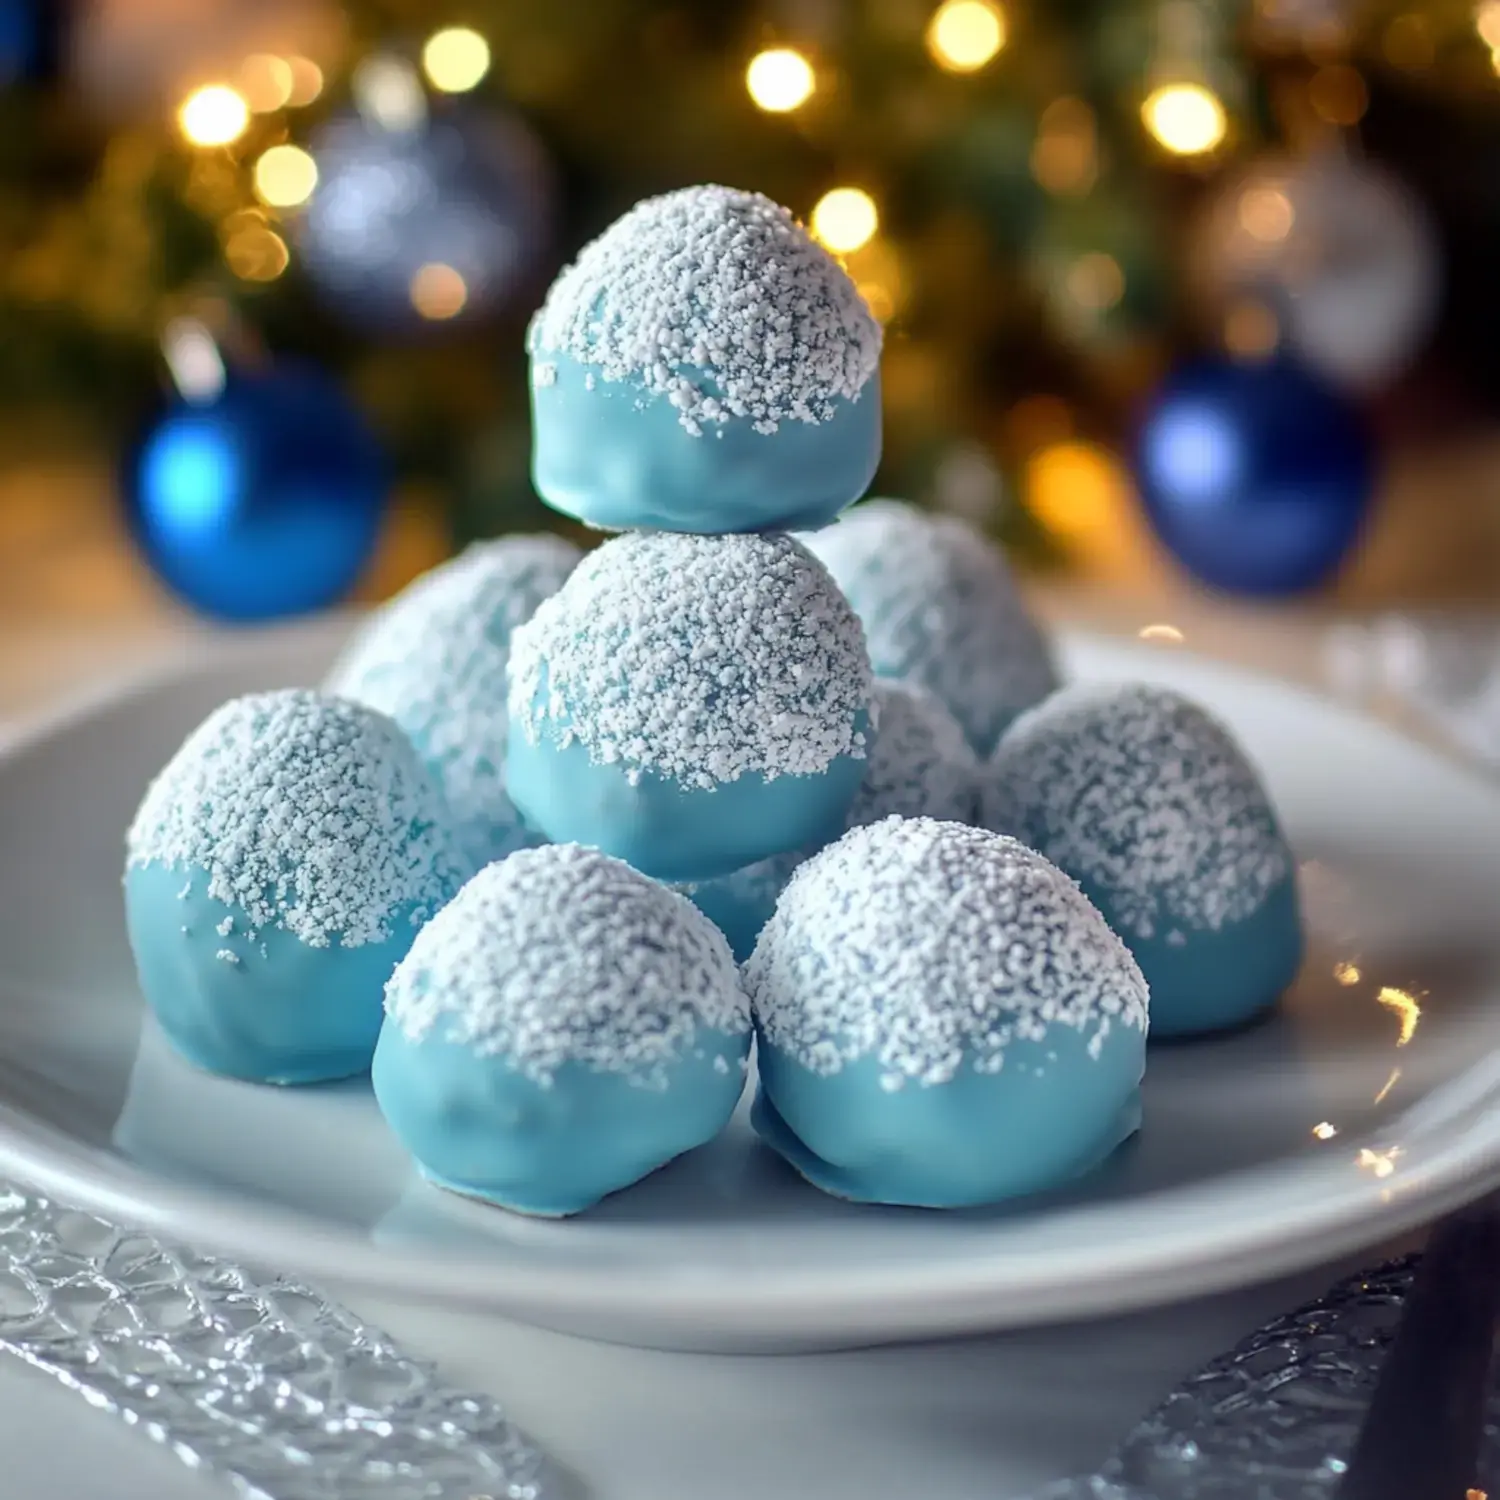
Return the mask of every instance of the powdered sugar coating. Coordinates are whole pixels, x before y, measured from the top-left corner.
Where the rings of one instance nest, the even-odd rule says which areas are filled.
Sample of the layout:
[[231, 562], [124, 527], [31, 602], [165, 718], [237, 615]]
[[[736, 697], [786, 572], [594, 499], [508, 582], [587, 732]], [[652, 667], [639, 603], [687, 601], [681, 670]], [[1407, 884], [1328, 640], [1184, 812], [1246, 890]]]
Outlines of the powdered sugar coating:
[[356, 947], [388, 940], [398, 920], [418, 925], [454, 893], [463, 871], [440, 793], [394, 721], [362, 705], [298, 689], [243, 696], [221, 706], [193, 732], [149, 787], [127, 835], [127, 865], [206, 871], [208, 896], [242, 911], [254, 933], [280, 926], [311, 947]]
[[518, 1071], [546, 1087], [565, 1062], [624, 1076], [646, 1087], [665, 1088], [669, 1067], [695, 1045], [704, 1029], [738, 1037], [749, 1032], [749, 1006], [724, 937], [686, 899], [613, 858], [577, 845], [557, 844], [520, 852], [481, 871], [421, 933], [386, 987], [386, 1013], [408, 1038], [420, 1041], [432, 1031], [483, 1056], [501, 1056]]
[[758, 432], [774, 433], [785, 420], [818, 425], [833, 418], [836, 400], [855, 400], [879, 365], [883, 333], [844, 269], [786, 210], [761, 194], [707, 184], [643, 200], [586, 247], [554, 282], [527, 335], [535, 382], [545, 385], [556, 378], [546, 354], [566, 354], [611, 382], [626, 381], [673, 404], [683, 427], [693, 435], [733, 419], [749, 420]]
[[1127, 935], [1147, 939], [1180, 929], [1216, 931], [1250, 917], [1292, 871], [1292, 858], [1265, 790], [1229, 731], [1199, 706], [1169, 689], [1143, 684], [1069, 686], [1018, 720], [1002, 741], [992, 764], [999, 802], [1019, 836], [1110, 899], [1113, 920]]
[[954, 823], [894, 817], [850, 832], [796, 871], [743, 972], [762, 1037], [816, 1074], [831, 1075], [860, 1058], [877, 1057], [886, 1089], [942, 1085], [964, 1069], [999, 1073], [1012, 1039], [1042, 1040], [1053, 1026], [1089, 1034], [1095, 1056], [1112, 1027], [1147, 1028], [1147, 990], [1134, 959], [1073, 881], [1036, 853], [1010, 838]]
[[976, 818], [980, 769], [955, 719], [934, 696], [914, 684], [879, 679], [872, 685], [879, 732], [871, 751], [865, 779], [850, 808], [846, 827], [858, 827], [890, 816], [915, 817], [924, 816], [943, 821], [971, 822]]
[[916, 682], [933, 693], [954, 714], [977, 753], [987, 755], [1010, 719], [1051, 692], [1059, 682], [1048, 644], [1028, 612], [1000, 550], [956, 516], [933, 516], [897, 500], [878, 499], [863, 502], [834, 524], [801, 538], [829, 569], [863, 621], [874, 671], [881, 676]]
[[504, 758], [508, 739], [507, 668], [513, 631], [562, 585], [583, 554], [562, 537], [541, 534], [511, 536], [472, 545], [456, 558], [427, 573], [377, 613], [354, 640], [327, 680], [329, 691], [367, 704], [395, 718], [440, 783], [476, 865], [501, 857], [535, 840], [523, 825], [504, 787]]
[[754, 772], [766, 777], [818, 774], [840, 757], [865, 757], [863, 720], [871, 705], [871, 674], [859, 621], [822, 566], [790, 536], [636, 533], [611, 540], [588, 555], [559, 592], [544, 603], [512, 639], [509, 704], [512, 721], [536, 745], [545, 731], [565, 747], [577, 739], [595, 764], [620, 764], [634, 781], [647, 770], [694, 789], [709, 789]]

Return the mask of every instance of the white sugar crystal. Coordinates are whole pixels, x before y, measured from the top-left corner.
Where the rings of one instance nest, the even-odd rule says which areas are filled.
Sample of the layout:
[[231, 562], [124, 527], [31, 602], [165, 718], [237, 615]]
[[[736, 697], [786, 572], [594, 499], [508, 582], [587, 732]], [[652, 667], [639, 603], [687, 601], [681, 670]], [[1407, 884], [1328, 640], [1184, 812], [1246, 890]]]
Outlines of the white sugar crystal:
[[470, 546], [461, 555], [426, 574], [371, 618], [336, 665], [327, 682], [328, 691], [368, 704], [396, 719], [440, 783], [477, 864], [502, 856], [530, 841], [503, 786], [507, 737], [506, 676], [512, 633], [569, 577], [582, 553], [571, 543], [552, 535], [515, 535]]
[[985, 754], [1010, 719], [1056, 687], [1056, 674], [1047, 643], [1026, 608], [1002, 553], [975, 529], [954, 516], [932, 516], [899, 501], [879, 499], [862, 502], [834, 524], [802, 537], [853, 601], [864, 624], [872, 662], [878, 675], [916, 682], [930, 690], [955, 714], [971, 743]]
[[880, 730], [869, 758], [866, 776], [849, 812], [847, 827], [857, 827], [894, 815], [966, 822], [976, 816], [980, 770], [957, 722], [935, 697], [915, 685], [891, 680], [877, 680], [872, 687]]
[[386, 1011], [407, 1037], [418, 1041], [432, 1031], [483, 1056], [498, 1056], [544, 1086], [566, 1062], [626, 1077], [647, 1087], [665, 1087], [669, 1066], [702, 1044], [704, 1029], [742, 1037], [749, 1027], [748, 1005], [726, 940], [686, 899], [600, 852], [566, 844], [522, 851], [481, 871], [420, 934], [386, 988]]
[[535, 744], [547, 730], [563, 744], [581, 742], [595, 764], [621, 764], [630, 775], [651, 771], [692, 788], [709, 789], [753, 772], [767, 777], [818, 774], [840, 757], [866, 754], [861, 718], [871, 707], [871, 675], [858, 620], [821, 565], [789, 536], [638, 533], [611, 540], [587, 556], [564, 586], [513, 637], [509, 707], [516, 726]]
[[757, 1021], [766, 1040], [817, 1073], [838, 1073], [845, 1063], [873, 1055], [892, 1086], [944, 1084], [966, 1066], [980, 1072], [999, 1072], [1012, 1039], [1042, 1040], [1053, 1026], [1090, 1034], [1106, 1027], [1146, 1028], [1148, 989], [1133, 958], [1072, 880], [1041, 857], [1011, 838], [954, 823], [893, 817], [851, 832], [799, 868], [743, 970]]
[[282, 926], [309, 946], [360, 946], [389, 939], [396, 920], [423, 921], [455, 889], [461, 874], [441, 795], [394, 722], [366, 707], [301, 689], [238, 697], [214, 712], [188, 739], [151, 784], [127, 836], [128, 864], [208, 873], [207, 895], [243, 911], [253, 936], [265, 927]]
[[673, 404], [686, 431], [698, 436], [705, 426], [747, 418], [759, 432], [773, 433], [784, 420], [815, 424], [831, 419], [837, 399], [855, 400], [878, 367], [883, 334], [848, 276], [835, 259], [784, 209], [763, 195], [712, 185], [689, 188], [642, 201], [589, 245], [554, 283], [527, 336], [531, 354], [565, 353], [611, 382], [627, 381]]
[[1150, 939], [1166, 927], [1215, 930], [1250, 917], [1291, 871], [1291, 856], [1260, 781], [1228, 731], [1200, 707], [1168, 689], [1143, 684], [1069, 686], [1019, 719], [1003, 739], [991, 767], [1002, 815], [1020, 836], [1112, 899], [1112, 919], [1131, 935]]

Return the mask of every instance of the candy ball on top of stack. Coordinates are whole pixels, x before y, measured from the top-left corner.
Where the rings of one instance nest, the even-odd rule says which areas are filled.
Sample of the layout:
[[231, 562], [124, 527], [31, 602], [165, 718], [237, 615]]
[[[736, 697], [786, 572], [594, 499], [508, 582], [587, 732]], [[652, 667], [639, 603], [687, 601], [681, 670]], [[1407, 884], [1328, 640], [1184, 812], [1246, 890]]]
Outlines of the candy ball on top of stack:
[[710, 534], [820, 527], [866, 492], [881, 454], [880, 329], [848, 276], [787, 210], [760, 194], [704, 185], [644, 200], [593, 241], [555, 281], [529, 330], [536, 489], [557, 510], [606, 531], [642, 528]]

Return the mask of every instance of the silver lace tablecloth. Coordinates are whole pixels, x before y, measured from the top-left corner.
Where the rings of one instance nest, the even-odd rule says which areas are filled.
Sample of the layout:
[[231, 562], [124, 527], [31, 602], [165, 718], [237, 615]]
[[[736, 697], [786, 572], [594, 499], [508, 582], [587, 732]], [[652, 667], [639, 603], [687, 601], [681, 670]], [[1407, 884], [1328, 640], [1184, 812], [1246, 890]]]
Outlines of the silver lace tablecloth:
[[[1099, 1475], [1049, 1488], [1037, 1500], [1332, 1500], [1412, 1282], [1415, 1256], [1342, 1281], [1321, 1299], [1280, 1318], [1190, 1379], [1135, 1429]], [[1492, 1493], [1500, 1483], [1500, 1387], [1492, 1389], [1481, 1464], [1481, 1484]]]
[[547, 1500], [549, 1488], [538, 1452], [512, 1428], [493, 1399], [447, 1389], [430, 1366], [408, 1359], [388, 1339], [307, 1287], [124, 1230], [19, 1188], [0, 1186], [0, 1345], [81, 1394], [96, 1408], [120, 1417], [194, 1467], [224, 1475], [239, 1494], [259, 1500]]

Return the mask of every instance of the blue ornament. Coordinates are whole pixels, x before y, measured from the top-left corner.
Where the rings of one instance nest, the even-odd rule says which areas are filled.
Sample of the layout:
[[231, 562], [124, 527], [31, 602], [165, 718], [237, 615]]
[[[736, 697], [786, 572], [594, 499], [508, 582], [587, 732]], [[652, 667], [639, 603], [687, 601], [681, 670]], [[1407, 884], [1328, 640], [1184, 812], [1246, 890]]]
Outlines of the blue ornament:
[[1147, 512], [1165, 545], [1203, 582], [1229, 592], [1269, 596], [1296, 593], [1322, 582], [1338, 567], [1356, 539], [1368, 509], [1375, 478], [1373, 449], [1357, 410], [1311, 371], [1283, 357], [1260, 364], [1207, 360], [1186, 365], [1173, 374], [1158, 393], [1139, 436], [1135, 470]]
[[397, 128], [353, 112], [328, 121], [310, 146], [318, 167], [318, 184], [299, 223], [297, 239], [305, 268], [333, 310], [352, 325], [410, 331], [459, 319], [473, 322], [508, 302], [536, 269], [550, 237], [551, 191], [545, 159], [532, 136], [518, 120], [458, 108]]
[[40, 3], [36, 0], [0, 0], [0, 86], [24, 79], [34, 79], [44, 72], [49, 58], [51, 35], [49, 27], [59, 21], [52, 5]]
[[376, 441], [338, 386], [315, 368], [283, 364], [267, 372], [230, 372], [220, 393], [200, 402], [176, 401], [145, 436], [129, 463], [125, 484], [132, 525], [147, 560], [171, 589], [204, 612], [229, 621], [263, 620], [314, 611], [341, 598], [355, 581], [375, 545], [388, 486], [384, 460]]

